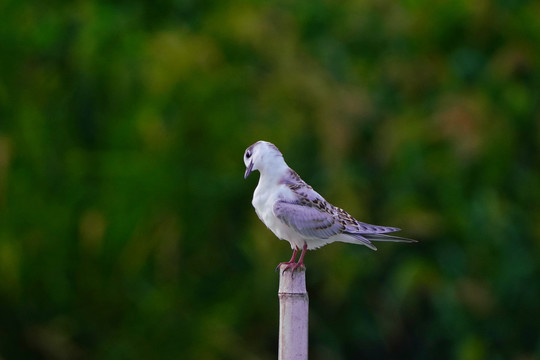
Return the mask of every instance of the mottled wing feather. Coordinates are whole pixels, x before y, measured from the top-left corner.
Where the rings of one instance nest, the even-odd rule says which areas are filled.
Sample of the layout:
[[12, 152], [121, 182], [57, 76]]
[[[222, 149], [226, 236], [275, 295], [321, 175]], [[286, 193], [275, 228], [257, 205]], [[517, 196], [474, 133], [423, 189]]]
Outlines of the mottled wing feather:
[[340, 222], [336, 221], [335, 217], [331, 214], [318, 207], [314, 203], [300, 202], [295, 202], [277, 201], [273, 209], [275, 216], [286, 224], [291, 227], [304, 236], [322, 239], [325, 239], [343, 232], [344, 227]]
[[374, 225], [360, 222], [354, 219], [354, 223], [348, 224], [345, 232], [349, 233], [368, 234], [379, 234], [395, 232], [400, 230], [399, 228], [383, 226]]
[[287, 185], [297, 197], [297, 201], [278, 201], [274, 206], [274, 214], [282, 221], [293, 228], [300, 233], [306, 236], [324, 239], [342, 233], [351, 235], [374, 234], [380, 234], [393, 232], [401, 230], [399, 228], [375, 225], [359, 222], [344, 210], [334, 206], [329, 203], [310, 186], [302, 180], [294, 170], [289, 169], [288, 176], [282, 179], [281, 183]]

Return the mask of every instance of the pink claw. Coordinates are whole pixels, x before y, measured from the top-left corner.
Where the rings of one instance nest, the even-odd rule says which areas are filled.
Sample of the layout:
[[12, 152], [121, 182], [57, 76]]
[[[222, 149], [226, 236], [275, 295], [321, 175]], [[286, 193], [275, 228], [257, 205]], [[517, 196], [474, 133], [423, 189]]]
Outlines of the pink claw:
[[278, 265], [276, 269], [276, 271], [281, 268], [282, 264], [287, 266], [282, 270], [285, 271], [289, 269], [293, 272], [298, 268], [302, 266], [304, 266], [303, 260], [307, 249], [307, 243], [304, 244], [298, 263], [294, 261], [298, 251], [298, 248], [295, 248], [292, 255], [291, 259], [287, 262], [283, 262]]
[[295, 248], [292, 255], [291, 259], [287, 262], [283, 262], [279, 263], [277, 267], [276, 266], [276, 271], [278, 271], [282, 265], [287, 265], [285, 269], [286, 270], [288, 269], [295, 264], [295, 258], [298, 251], [298, 248]]

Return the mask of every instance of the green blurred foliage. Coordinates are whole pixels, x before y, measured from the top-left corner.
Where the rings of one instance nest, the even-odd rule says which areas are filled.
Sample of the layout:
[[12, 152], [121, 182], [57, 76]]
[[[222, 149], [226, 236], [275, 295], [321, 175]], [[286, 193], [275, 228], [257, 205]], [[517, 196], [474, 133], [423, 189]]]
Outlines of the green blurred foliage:
[[381, 244], [377, 252], [347, 244], [332, 244], [306, 256], [310, 303], [310, 359], [540, 359], [540, 281], [540, 3], [526, 0], [470, 1], [232, 1], [101, 1], [47, 2], [6, 0], [0, 4], [0, 359], [274, 359], [277, 355], [277, 263], [290, 257], [289, 244], [277, 240], [256, 217], [250, 203], [257, 175], [243, 181], [243, 149], [261, 138], [276, 143], [291, 166], [328, 199], [363, 221], [401, 227], [403, 235], [421, 240], [417, 245]]

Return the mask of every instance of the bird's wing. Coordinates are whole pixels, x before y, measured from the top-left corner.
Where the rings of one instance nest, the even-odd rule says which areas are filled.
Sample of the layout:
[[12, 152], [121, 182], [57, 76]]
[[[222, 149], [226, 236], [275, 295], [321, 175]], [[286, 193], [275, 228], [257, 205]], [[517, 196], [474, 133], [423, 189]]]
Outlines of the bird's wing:
[[341, 233], [345, 230], [345, 226], [324, 206], [325, 202], [315, 201], [310, 201], [304, 198], [298, 201], [291, 202], [283, 200], [278, 201], [274, 204], [273, 211], [275, 216], [287, 225], [291, 227], [304, 236], [322, 239], [326, 239], [330, 237]]
[[346, 223], [345, 233], [358, 234], [379, 234], [395, 232], [401, 229], [394, 227], [376, 225], [360, 222], [355, 219], [343, 210], [341, 209], [337, 209], [339, 213], [340, 218], [343, 218]]
[[282, 179], [281, 183], [287, 186], [295, 195], [297, 199], [289, 201], [285, 200], [280, 200], [276, 202], [273, 209], [274, 215], [286, 224], [292, 227], [301, 234], [306, 236], [324, 239], [342, 233], [350, 235], [375, 234], [380, 234], [393, 232], [401, 230], [398, 228], [375, 225], [359, 222], [344, 210], [334, 206], [329, 203], [310, 186], [302, 180], [294, 170], [290, 169], [287, 176]]

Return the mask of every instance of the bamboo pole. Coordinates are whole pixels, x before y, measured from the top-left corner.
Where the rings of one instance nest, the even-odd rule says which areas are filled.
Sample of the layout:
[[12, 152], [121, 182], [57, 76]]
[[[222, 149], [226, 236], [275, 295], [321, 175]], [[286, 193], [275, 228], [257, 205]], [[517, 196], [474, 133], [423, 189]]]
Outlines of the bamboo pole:
[[280, 268], [280, 278], [278, 294], [280, 305], [279, 342], [278, 360], [308, 360], [308, 308], [309, 303], [305, 283], [305, 267], [301, 266], [294, 271], [288, 270], [284, 270], [287, 266], [283, 264]]

